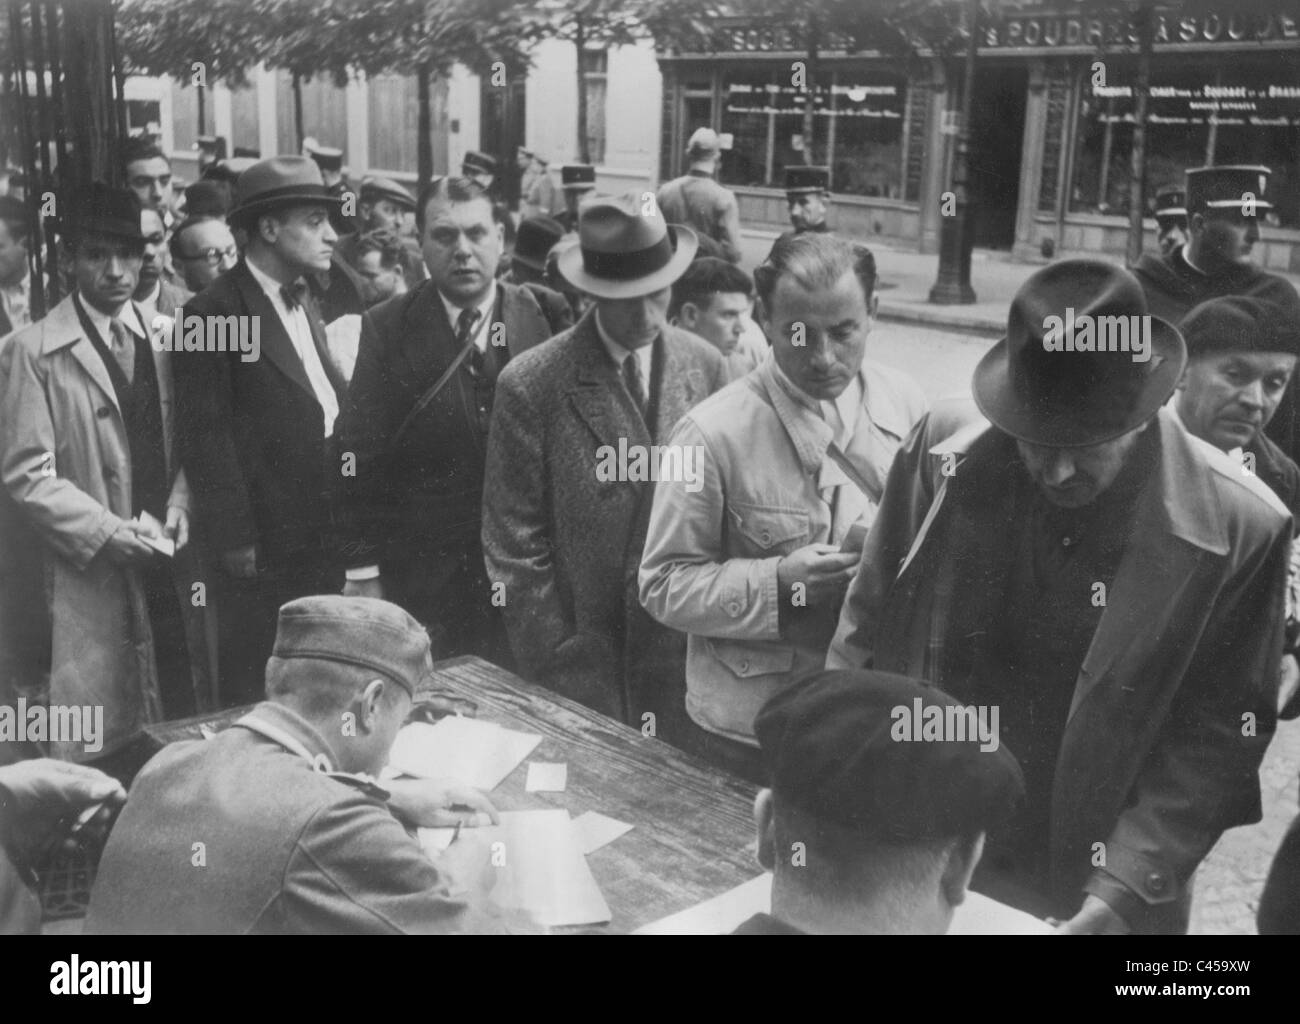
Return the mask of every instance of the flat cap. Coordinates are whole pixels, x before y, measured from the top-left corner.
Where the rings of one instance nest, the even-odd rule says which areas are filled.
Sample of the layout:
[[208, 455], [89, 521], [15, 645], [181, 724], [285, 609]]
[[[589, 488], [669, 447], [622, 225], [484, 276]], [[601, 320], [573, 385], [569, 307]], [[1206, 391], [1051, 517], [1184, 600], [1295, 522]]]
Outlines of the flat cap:
[[1283, 302], [1275, 302], [1248, 296], [1232, 296], [1215, 299], [1199, 304], [1187, 313], [1180, 324], [1190, 358], [1226, 351], [1283, 353], [1300, 356], [1300, 296], [1292, 289], [1289, 297]]
[[996, 719], [986, 713], [982, 722], [987, 730], [982, 742], [976, 713], [938, 689], [914, 679], [881, 671], [824, 671], [773, 696], [755, 719], [755, 730], [776, 796], [817, 819], [863, 835], [865, 839], [896, 844], [942, 839], [993, 829], [1009, 819], [1025, 789], [1018, 762], [998, 740]]
[[397, 605], [379, 599], [330, 595], [317, 595], [298, 599], [281, 606], [272, 657], [283, 660], [314, 659], [353, 665], [375, 671], [403, 687], [413, 696], [432, 675], [432, 661], [428, 633], [418, 622]]
[[394, 203], [404, 209], [412, 212], [416, 206], [416, 201], [409, 191], [398, 183], [390, 179], [382, 177], [367, 177], [361, 182], [360, 193], [361, 202], [373, 202], [384, 199]]

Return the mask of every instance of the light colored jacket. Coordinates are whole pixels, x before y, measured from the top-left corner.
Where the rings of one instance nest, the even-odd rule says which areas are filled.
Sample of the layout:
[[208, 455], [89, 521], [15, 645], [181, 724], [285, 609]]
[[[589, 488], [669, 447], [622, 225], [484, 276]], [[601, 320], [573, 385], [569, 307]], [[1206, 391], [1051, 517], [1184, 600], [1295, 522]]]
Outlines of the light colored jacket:
[[741, 261], [739, 204], [734, 193], [703, 172], [693, 171], [661, 185], [655, 197], [666, 222], [685, 225], [717, 242], [723, 251], [724, 258], [733, 263]]
[[[833, 511], [822, 495], [828, 481], [840, 477], [840, 509], [857, 500], [862, 520], [870, 522], [879, 493], [869, 503], [827, 455], [833, 432], [823, 419], [802, 405], [769, 356], [758, 369], [694, 408], [678, 425], [669, 443], [699, 454], [700, 484], [661, 480], [657, 485], [639, 577], [639, 596], [646, 610], [661, 623], [688, 633], [687, 711], [703, 729], [752, 744], [754, 716], [768, 698], [806, 670], [820, 668], [838, 609], [834, 605], [803, 610], [798, 637], [825, 636], [819, 645], [783, 635], [779, 607], [792, 597], [778, 592], [777, 564], [797, 548], [830, 539]], [[862, 475], [883, 485], [896, 450], [927, 407], [920, 389], [907, 375], [865, 360], [860, 372], [865, 404], [845, 454]]]
[[[105, 755], [135, 739], [143, 726], [161, 715], [149, 617], [138, 572], [114, 564], [100, 554], [105, 543], [132, 513], [130, 454], [124, 421], [107, 368], [85, 335], [71, 295], [41, 320], [10, 337], [0, 355], [0, 471], [7, 491], [46, 544], [46, 591], [50, 604], [53, 642], [49, 697], [51, 704], [103, 706], [104, 710], [103, 750], [87, 751], [83, 743], [53, 743], [53, 756], [79, 761]], [[183, 473], [177, 473], [173, 453], [173, 387], [168, 353], [152, 350], [158, 378], [168, 470], [177, 475], [167, 504], [189, 509], [189, 494]]]

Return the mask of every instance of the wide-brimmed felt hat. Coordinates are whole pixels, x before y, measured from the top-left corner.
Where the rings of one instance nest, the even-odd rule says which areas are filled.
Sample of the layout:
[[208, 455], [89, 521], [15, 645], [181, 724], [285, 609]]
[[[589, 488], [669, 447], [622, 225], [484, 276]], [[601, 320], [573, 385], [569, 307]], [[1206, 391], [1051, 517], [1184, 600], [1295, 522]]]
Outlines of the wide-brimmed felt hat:
[[341, 206], [344, 200], [341, 196], [330, 194], [323, 182], [320, 169], [310, 157], [283, 155], [256, 162], [241, 173], [235, 183], [233, 191], [233, 205], [228, 218], [233, 223], [246, 223], [249, 218], [288, 206], [306, 204], [316, 204], [332, 207]]
[[547, 255], [553, 247], [565, 234], [563, 226], [551, 217], [531, 217], [523, 220], [519, 225], [512, 254], [513, 260], [540, 272], [544, 270]]
[[[990, 349], [975, 368], [972, 387], [978, 408], [996, 427], [1019, 440], [1048, 447], [1081, 447], [1105, 443], [1137, 428], [1152, 418], [1173, 392], [1188, 360], [1183, 340], [1176, 327], [1150, 314], [1141, 284], [1125, 269], [1101, 260], [1077, 259], [1058, 261], [1036, 272], [1022, 286], [1011, 303], [1006, 336]], [[1150, 344], [1145, 361], [1136, 361], [1132, 349], [1135, 329], [1145, 337], [1148, 329]], [[1063, 334], [1073, 336], [1081, 346], [1088, 337], [1092, 351], [1066, 350]], [[1115, 351], [1119, 326], [1125, 327], [1131, 350]], [[1106, 351], [1095, 350], [1107, 340]]]
[[79, 237], [89, 234], [101, 235], [143, 243], [144, 237], [141, 225], [141, 203], [133, 191], [96, 181], [87, 188], [65, 197], [62, 204], [64, 212], [57, 220], [57, 230], [66, 237]]
[[635, 194], [619, 196], [592, 196], [583, 201], [579, 213], [578, 232], [579, 244], [561, 252], [557, 264], [560, 274], [578, 290], [598, 298], [627, 299], [649, 295], [669, 286], [685, 271], [694, 257], [698, 245], [695, 233], [687, 227], [667, 224], [656, 204], [648, 209]]

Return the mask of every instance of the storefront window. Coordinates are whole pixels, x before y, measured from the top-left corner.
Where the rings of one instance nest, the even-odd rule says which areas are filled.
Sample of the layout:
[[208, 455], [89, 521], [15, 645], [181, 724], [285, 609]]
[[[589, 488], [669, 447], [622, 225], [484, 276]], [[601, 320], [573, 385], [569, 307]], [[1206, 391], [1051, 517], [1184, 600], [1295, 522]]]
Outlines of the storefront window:
[[[1210, 164], [1259, 163], [1271, 168], [1270, 199], [1276, 205], [1265, 221], [1275, 226], [1300, 227], [1300, 183], [1296, 160], [1300, 147], [1300, 87], [1277, 70], [1235, 66], [1194, 67], [1183, 69], [1153, 69], [1147, 133], [1147, 186], [1149, 213], [1157, 190], [1167, 185], [1182, 185], [1185, 169]], [[1108, 85], [1096, 88], [1085, 78], [1070, 208], [1074, 212], [1127, 215], [1129, 203], [1130, 161], [1133, 131], [1132, 65], [1107, 62]]]
[[[835, 71], [823, 73], [815, 79], [813, 98], [815, 114], [811, 162], [831, 166], [831, 187], [835, 193], [897, 199], [903, 196], [904, 125], [907, 95], [906, 78]], [[785, 166], [805, 163], [804, 94], [790, 82], [789, 70], [728, 73], [722, 91], [721, 131], [733, 134], [733, 150], [724, 158], [721, 175], [726, 184], [781, 188]]]

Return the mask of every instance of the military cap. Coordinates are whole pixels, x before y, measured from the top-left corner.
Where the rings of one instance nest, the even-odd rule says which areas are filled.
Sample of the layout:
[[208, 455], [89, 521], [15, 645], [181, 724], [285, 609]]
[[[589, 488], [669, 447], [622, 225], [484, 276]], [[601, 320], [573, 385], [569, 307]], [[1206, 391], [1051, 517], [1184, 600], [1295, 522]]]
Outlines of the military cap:
[[820, 166], [793, 165], [784, 167], [784, 189], [789, 195], [829, 191], [830, 174], [829, 167]]
[[571, 164], [561, 166], [561, 185], [564, 190], [579, 190], [594, 189], [596, 185], [595, 169], [593, 165], [583, 164]]
[[403, 687], [413, 696], [432, 676], [430, 642], [426, 630], [404, 610], [389, 602], [372, 598], [319, 595], [296, 599], [280, 607], [272, 660], [310, 659], [337, 662], [375, 671]]
[[407, 189], [391, 179], [380, 177], [366, 177], [362, 182], [360, 188], [360, 198], [362, 202], [372, 203], [382, 199], [392, 202], [406, 210], [413, 211], [416, 206], [416, 200]]
[[687, 143], [687, 153], [692, 154], [707, 154], [721, 152], [721, 142], [717, 133], [708, 127], [702, 127], [694, 130]]
[[309, 143], [304, 142], [306, 153], [317, 165], [323, 171], [337, 171], [341, 169], [344, 155], [342, 149], [320, 145], [313, 140]]
[[1189, 358], [1227, 351], [1283, 353], [1300, 356], [1300, 296], [1292, 289], [1284, 304], [1248, 296], [1229, 296], [1203, 302], [1188, 312], [1179, 325], [1187, 347]]
[[1186, 207], [1189, 215], [1209, 209], [1241, 209], [1251, 196], [1255, 210], [1271, 210], [1274, 204], [1266, 200], [1266, 191], [1271, 171], [1268, 167], [1257, 165], [1227, 165], [1188, 169], [1185, 173], [1186, 181]]
[[468, 151], [462, 161], [462, 170], [467, 173], [479, 173], [496, 175], [497, 171], [497, 161], [494, 156], [477, 151]]
[[1154, 217], [1161, 218], [1178, 216], [1185, 217], [1187, 213], [1186, 204], [1186, 191], [1178, 186], [1168, 186], [1156, 192]]
[[[981, 743], [972, 710], [936, 688], [909, 677], [869, 670], [823, 671], [773, 696], [760, 711], [753, 725], [778, 803], [786, 802], [807, 814], [873, 841], [900, 844], [949, 838], [991, 830], [1009, 819], [1024, 791], [1023, 777], [1015, 757], [993, 736], [992, 742]], [[950, 723], [942, 738], [921, 738], [933, 735], [925, 724], [936, 718]], [[961, 721], [966, 739], [959, 739], [952, 725]]]

